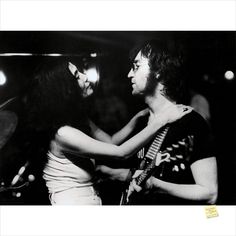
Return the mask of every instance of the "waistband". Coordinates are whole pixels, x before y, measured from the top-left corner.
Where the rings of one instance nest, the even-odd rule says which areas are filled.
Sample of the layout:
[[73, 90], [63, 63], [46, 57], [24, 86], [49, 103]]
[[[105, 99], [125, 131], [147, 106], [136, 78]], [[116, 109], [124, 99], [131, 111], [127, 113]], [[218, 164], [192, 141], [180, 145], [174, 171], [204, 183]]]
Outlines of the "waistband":
[[98, 193], [94, 188], [93, 186], [82, 186], [80, 187], [75, 187], [69, 188], [64, 190], [51, 193], [51, 194], [56, 193], [58, 196], [61, 195], [65, 194], [65, 192], [68, 194], [73, 194], [71, 195], [75, 194], [79, 197], [94, 195], [98, 195]]

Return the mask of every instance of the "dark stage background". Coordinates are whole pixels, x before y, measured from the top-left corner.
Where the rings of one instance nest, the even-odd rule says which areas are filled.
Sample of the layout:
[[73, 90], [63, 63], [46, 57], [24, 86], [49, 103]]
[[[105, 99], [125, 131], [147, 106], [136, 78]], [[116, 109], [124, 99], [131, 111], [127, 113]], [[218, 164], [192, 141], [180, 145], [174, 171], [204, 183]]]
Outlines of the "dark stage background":
[[[10, 204], [37, 205], [48, 204], [46, 187], [37, 170], [37, 166], [29, 164], [23, 176], [22, 184], [27, 180], [28, 175], [32, 174], [36, 179], [28, 185], [16, 190], [3, 191], [10, 183], [19, 170], [27, 161], [29, 157], [22, 148], [20, 138], [25, 129], [21, 125], [21, 97], [24, 93], [36, 67], [51, 53], [59, 53], [73, 61], [85, 61], [95, 65], [99, 68], [100, 76], [100, 83], [96, 92], [89, 102], [93, 108], [90, 112], [90, 116], [102, 129], [111, 134], [120, 129], [136, 112], [144, 107], [141, 100], [132, 96], [130, 82], [127, 76], [130, 67], [129, 56], [129, 50], [136, 44], [146, 39], [155, 38], [161, 38], [168, 41], [170, 47], [175, 47], [178, 43], [187, 63], [188, 80], [191, 90], [204, 95], [210, 105], [211, 118], [210, 123], [216, 142], [216, 151], [218, 164], [219, 186], [219, 194], [218, 205], [236, 205], [236, 171], [235, 134], [236, 130], [235, 107], [235, 78], [231, 80], [226, 80], [224, 74], [228, 69], [236, 74], [236, 33], [223, 31], [217, 32], [149, 32], [120, 32], [116, 31], [98, 32], [55, 32], [2, 32], [0, 34], [0, 70], [4, 72], [7, 79], [6, 83], [0, 86], [0, 105], [9, 99], [16, 97], [12, 102], [5, 106], [3, 110], [14, 111], [18, 117], [18, 123], [15, 131], [8, 141], [0, 150], [0, 181], [1, 185], [0, 200], [1, 205]], [[117, 204], [119, 200], [121, 184], [105, 182], [100, 184], [104, 204]], [[33, 55], [20, 55], [19, 53], [31, 53]], [[18, 53], [10, 56], [5, 53]]]

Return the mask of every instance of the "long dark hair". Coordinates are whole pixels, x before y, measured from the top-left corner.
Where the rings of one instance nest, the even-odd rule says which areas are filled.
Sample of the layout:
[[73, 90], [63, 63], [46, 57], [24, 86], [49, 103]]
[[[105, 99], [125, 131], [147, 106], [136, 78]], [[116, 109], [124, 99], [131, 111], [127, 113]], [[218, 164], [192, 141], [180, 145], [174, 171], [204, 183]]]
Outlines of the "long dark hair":
[[51, 139], [53, 138], [57, 130], [64, 125], [68, 125], [79, 129], [88, 134], [89, 132], [88, 120], [86, 114], [84, 103], [81, 91], [77, 81], [68, 68], [68, 60], [56, 58], [58, 59], [47, 59], [37, 68], [34, 76], [29, 86], [25, 97], [26, 119], [27, 127], [32, 136], [37, 138], [45, 150], [47, 149]]

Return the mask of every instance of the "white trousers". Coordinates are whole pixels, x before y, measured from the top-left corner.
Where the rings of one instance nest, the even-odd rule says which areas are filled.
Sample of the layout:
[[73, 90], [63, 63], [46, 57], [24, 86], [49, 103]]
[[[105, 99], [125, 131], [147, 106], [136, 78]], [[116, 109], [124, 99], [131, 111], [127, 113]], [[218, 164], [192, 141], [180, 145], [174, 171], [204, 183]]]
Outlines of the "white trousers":
[[49, 197], [52, 205], [100, 205], [102, 204], [101, 199], [97, 194], [93, 187], [91, 186], [87, 186], [83, 187], [78, 187], [72, 188], [58, 192], [52, 193], [50, 193]]

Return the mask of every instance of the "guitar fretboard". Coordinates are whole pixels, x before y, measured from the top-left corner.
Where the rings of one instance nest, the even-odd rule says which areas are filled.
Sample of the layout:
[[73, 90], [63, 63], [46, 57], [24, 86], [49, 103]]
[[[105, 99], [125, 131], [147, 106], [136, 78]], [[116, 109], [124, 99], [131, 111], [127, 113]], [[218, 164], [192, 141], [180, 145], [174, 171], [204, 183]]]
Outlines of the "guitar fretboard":
[[[143, 172], [135, 179], [137, 184], [137, 185], [141, 185], [151, 174], [151, 173], [155, 167], [155, 158], [160, 149], [161, 146], [167, 133], [169, 129], [169, 126], [166, 126], [165, 128], [160, 131], [151, 145], [143, 161], [145, 161], [148, 159], [152, 161], [149, 163], [148, 164]], [[142, 162], [141, 165], [143, 165]]]
[[154, 159], [157, 153], [160, 149], [162, 143], [169, 128], [169, 126], [166, 127], [159, 133], [158, 134], [153, 142], [150, 147], [146, 155], [146, 158], [148, 158], [152, 160]]

